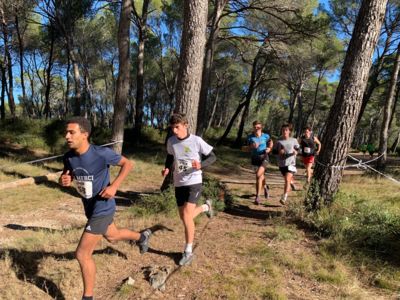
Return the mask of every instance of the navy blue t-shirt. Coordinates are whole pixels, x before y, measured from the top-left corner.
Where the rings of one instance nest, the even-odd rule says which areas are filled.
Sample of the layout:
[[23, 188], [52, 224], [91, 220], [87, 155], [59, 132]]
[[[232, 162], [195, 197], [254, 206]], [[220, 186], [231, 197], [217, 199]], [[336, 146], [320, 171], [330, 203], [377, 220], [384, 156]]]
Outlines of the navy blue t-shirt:
[[111, 214], [115, 212], [115, 198], [110, 199], [102, 198], [99, 194], [102, 190], [110, 184], [110, 178], [109, 169], [110, 165], [117, 165], [120, 161], [122, 157], [111, 149], [94, 145], [90, 145], [88, 151], [81, 155], [79, 155], [72, 151], [67, 152], [64, 156], [64, 172], [69, 170], [72, 175], [77, 191], [81, 196], [87, 218], [98, 216], [102, 216]]

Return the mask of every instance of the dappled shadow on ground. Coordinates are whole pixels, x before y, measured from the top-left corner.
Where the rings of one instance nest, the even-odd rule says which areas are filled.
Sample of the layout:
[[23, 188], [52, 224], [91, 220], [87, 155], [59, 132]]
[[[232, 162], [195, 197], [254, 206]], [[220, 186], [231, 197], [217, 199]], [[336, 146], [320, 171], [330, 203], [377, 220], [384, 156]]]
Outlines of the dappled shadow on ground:
[[8, 225], [4, 225], [4, 227], [9, 229], [21, 231], [29, 230], [39, 232], [53, 233], [60, 232], [66, 232], [72, 230], [82, 228], [80, 227], [75, 228], [59, 229], [55, 229], [46, 227], [34, 226], [28, 226], [17, 224], [6, 224]]
[[[71, 252], [60, 253], [41, 251], [30, 251], [15, 249], [0, 249], [0, 259], [7, 259], [11, 261], [12, 268], [19, 280], [33, 284], [46, 293], [54, 299], [66, 299], [59, 287], [51, 280], [42, 276], [38, 275], [39, 271], [39, 266], [43, 259], [49, 258], [53, 258], [57, 260], [71, 260], [75, 259], [75, 252], [71, 251]], [[94, 255], [102, 254], [113, 255], [117, 255], [123, 259], [127, 259], [127, 256], [123, 253], [111, 247], [108, 247], [103, 249], [94, 251]]]
[[179, 261], [182, 256], [182, 253], [180, 252], [166, 252], [164, 251], [151, 248], [149, 248], [147, 252], [155, 254], [168, 257], [172, 259], [177, 266], [179, 262]]
[[[268, 209], [270, 210], [261, 210], [253, 209], [250, 207], [246, 205], [238, 204], [234, 204], [226, 208], [224, 212], [231, 215], [239, 217], [256, 219], [260, 220], [264, 220], [275, 217], [280, 217], [284, 215], [284, 211], [276, 210]], [[267, 207], [280, 207], [278, 206], [264, 206]]]
[[140, 201], [143, 196], [148, 195], [157, 195], [161, 193], [159, 192], [153, 192], [155, 191], [147, 192], [126, 191], [117, 191], [115, 198], [116, 204], [119, 206], [129, 206], [133, 205], [139, 201]]

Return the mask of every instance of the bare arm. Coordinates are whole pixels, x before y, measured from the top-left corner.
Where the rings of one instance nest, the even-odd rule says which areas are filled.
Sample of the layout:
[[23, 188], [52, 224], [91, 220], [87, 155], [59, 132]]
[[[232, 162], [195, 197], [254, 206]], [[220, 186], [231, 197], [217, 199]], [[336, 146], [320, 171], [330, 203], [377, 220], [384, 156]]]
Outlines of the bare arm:
[[100, 194], [101, 197], [106, 198], [111, 198], [115, 196], [117, 190], [122, 182], [133, 168], [133, 163], [125, 157], [123, 155], [120, 161], [117, 165], [121, 167], [119, 172], [117, 176], [111, 184], [111, 185], [105, 188]]
[[320, 153], [322, 145], [321, 143], [317, 137], [314, 137], [314, 142], [318, 145], [318, 149], [316, 153], [318, 155]]
[[267, 146], [266, 151], [267, 154], [272, 152], [273, 147], [273, 143], [272, 139], [268, 139], [270, 140], [267, 142]]

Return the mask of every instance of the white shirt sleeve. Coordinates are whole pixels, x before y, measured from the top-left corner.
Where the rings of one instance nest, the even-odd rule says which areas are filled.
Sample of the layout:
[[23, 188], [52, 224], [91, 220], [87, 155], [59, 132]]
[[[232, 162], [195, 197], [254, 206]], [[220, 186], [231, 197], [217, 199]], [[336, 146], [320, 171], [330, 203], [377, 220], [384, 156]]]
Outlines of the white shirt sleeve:
[[199, 148], [199, 153], [205, 155], [209, 155], [213, 149], [213, 147], [205, 142], [201, 137], [197, 137]]

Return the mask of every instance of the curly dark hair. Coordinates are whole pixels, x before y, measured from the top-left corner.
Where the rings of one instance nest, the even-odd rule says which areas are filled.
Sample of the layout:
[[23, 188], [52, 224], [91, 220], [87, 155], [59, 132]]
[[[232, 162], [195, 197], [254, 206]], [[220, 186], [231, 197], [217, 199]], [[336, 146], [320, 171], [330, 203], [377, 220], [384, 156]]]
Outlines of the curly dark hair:
[[86, 118], [77, 116], [79, 117], [73, 117], [67, 120], [66, 124], [78, 124], [81, 131], [82, 132], [86, 132], [90, 136], [92, 128], [90, 122]]

